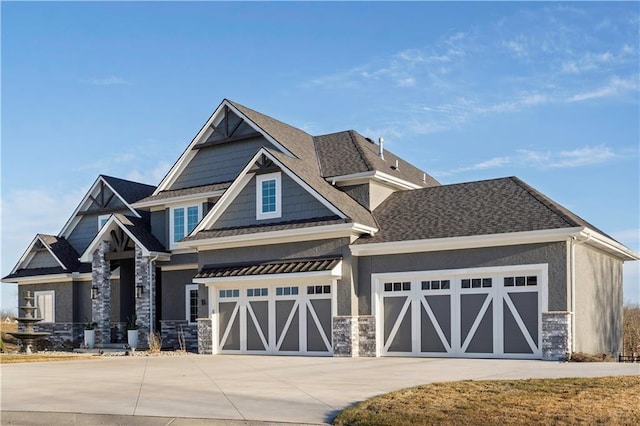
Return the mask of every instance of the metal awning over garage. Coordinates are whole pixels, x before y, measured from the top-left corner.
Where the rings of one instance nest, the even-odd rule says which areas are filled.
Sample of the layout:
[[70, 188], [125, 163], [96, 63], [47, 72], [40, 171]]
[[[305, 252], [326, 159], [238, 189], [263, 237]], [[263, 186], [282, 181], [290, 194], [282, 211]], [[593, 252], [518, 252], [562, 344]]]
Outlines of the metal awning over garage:
[[210, 267], [206, 266], [195, 275], [194, 279], [209, 279], [233, 277], [241, 277], [265, 275], [305, 273], [315, 273], [330, 272], [340, 264], [342, 258], [336, 257], [330, 258], [323, 258], [301, 259], [285, 261], [276, 261], [248, 264], [244, 264]]

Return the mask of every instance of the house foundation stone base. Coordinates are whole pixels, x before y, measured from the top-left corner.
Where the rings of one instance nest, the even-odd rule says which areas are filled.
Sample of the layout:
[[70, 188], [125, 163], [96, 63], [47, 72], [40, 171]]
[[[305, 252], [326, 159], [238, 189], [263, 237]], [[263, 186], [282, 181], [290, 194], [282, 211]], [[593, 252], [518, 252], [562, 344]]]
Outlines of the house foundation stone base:
[[33, 325], [36, 332], [47, 332], [52, 334], [43, 339], [41, 344], [48, 349], [68, 349], [81, 346], [84, 342], [84, 323], [79, 323], [66, 322], [64, 323], [41, 323]]
[[542, 356], [543, 360], [566, 360], [569, 356], [571, 352], [572, 341], [571, 328], [571, 312], [558, 311], [556, 312], [550, 312], [542, 313]]
[[209, 318], [202, 318], [197, 320], [197, 349], [199, 354], [213, 354], [212, 329], [212, 320]]
[[[170, 349], [177, 350], [184, 349], [190, 352], [194, 352], [199, 351], [200, 341], [199, 325], [194, 324], [190, 324], [185, 320], [163, 320], [161, 323], [161, 329], [162, 345], [164, 349]], [[181, 347], [179, 336], [184, 336], [184, 348]], [[211, 337], [209, 337], [209, 341], [211, 341]]]
[[337, 357], [368, 357], [375, 356], [375, 318], [372, 316], [337, 316], [333, 318], [333, 355]]

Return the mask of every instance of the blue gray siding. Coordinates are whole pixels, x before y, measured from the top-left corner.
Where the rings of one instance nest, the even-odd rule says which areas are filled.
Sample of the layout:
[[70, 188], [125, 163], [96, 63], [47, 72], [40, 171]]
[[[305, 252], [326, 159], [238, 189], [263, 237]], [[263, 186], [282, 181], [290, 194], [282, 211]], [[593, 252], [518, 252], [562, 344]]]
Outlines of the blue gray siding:
[[371, 274], [378, 273], [450, 269], [548, 263], [548, 305], [549, 311], [567, 311], [567, 269], [566, 242], [553, 243], [521, 245], [445, 251], [357, 257], [359, 311], [360, 315], [371, 315]]
[[[185, 305], [185, 286], [192, 283], [193, 278], [198, 271], [195, 270], [163, 271], [161, 282], [162, 306], [161, 308], [162, 316], [161, 320], [186, 320]], [[207, 308], [205, 304], [203, 307], [199, 306], [199, 315], [206, 315]], [[207, 292], [202, 289], [199, 293], [200, 299], [207, 299]]]
[[223, 144], [199, 150], [195, 156], [170, 188], [170, 190], [179, 189], [221, 182], [228, 182], [234, 180], [240, 172], [261, 147], [265, 146], [271, 148], [275, 148], [267, 140], [262, 137]]
[[279, 218], [256, 221], [256, 181], [255, 176], [243, 189], [214, 225], [212, 229], [217, 229], [283, 222], [330, 216], [335, 215], [331, 211], [284, 173], [281, 174], [282, 208], [282, 216]]
[[40, 250], [35, 253], [34, 257], [30, 260], [28, 264], [25, 268], [40, 268], [55, 267], [59, 267], [60, 265], [48, 250]]
[[151, 231], [158, 241], [162, 243], [165, 247], [169, 247], [168, 241], [169, 235], [169, 214], [168, 209], [158, 211], [154, 211], [150, 213], [150, 219]]
[[[83, 215], [78, 223], [68, 237], [67, 240], [78, 253], [78, 254], [82, 255], [90, 243], [96, 235], [98, 231], [98, 220], [99, 214], [92, 214], [90, 215]], [[126, 214], [130, 214], [130, 209], [124, 209], [118, 213]]]

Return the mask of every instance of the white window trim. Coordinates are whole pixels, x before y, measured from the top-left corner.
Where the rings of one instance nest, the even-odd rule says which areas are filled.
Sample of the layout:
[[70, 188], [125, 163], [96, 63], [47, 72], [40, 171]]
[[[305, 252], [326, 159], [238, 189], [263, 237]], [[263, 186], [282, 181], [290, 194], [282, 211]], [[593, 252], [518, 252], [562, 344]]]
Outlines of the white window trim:
[[[191, 322], [190, 319], [190, 292], [193, 290], [198, 290], [199, 286], [198, 284], [189, 284], [185, 286], [185, 317], [186, 321], [190, 324], [195, 324], [195, 322]], [[196, 308], [197, 306], [198, 301], [196, 302]]]
[[[52, 319], [51, 321], [47, 321], [44, 317], [42, 323], [51, 323], [55, 322], [55, 291], [53, 290], [49, 290], [45, 291], [34, 291], [34, 300], [36, 308], [38, 306], [37, 301], [38, 303], [38, 296], [49, 295], [51, 295], [52, 299], [51, 314]], [[37, 311], [36, 310], [36, 315], [41, 315], [41, 313]]]
[[[105, 214], [107, 215], [102, 215], [98, 216], [98, 230], [102, 229], [102, 228], [106, 223], [111, 215], [109, 214]], [[101, 222], [104, 220], [104, 223]]]
[[[278, 218], [282, 217], [282, 211], [281, 206], [282, 202], [281, 183], [281, 172], [277, 172], [256, 176], [256, 220], [260, 220]], [[262, 202], [262, 183], [270, 180], [275, 180], [276, 202], [276, 210], [273, 212], [263, 213], [262, 210], [263, 207]]]
[[170, 210], [169, 219], [169, 248], [172, 249], [177, 248], [176, 241], [174, 241], [175, 230], [174, 227], [174, 213], [176, 209], [184, 209], [184, 225], [185, 237], [190, 234], [187, 232], [188, 226], [188, 207], [197, 207], [198, 211], [198, 224], [202, 219], [202, 203], [197, 203], [195, 204], [187, 204], [171, 206], [169, 209]]

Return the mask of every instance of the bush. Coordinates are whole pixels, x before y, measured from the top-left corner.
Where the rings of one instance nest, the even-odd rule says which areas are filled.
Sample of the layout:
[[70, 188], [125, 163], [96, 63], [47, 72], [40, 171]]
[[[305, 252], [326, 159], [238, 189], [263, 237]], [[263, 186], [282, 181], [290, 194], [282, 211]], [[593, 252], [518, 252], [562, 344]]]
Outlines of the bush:
[[625, 355], [640, 354], [640, 305], [625, 305], [623, 311], [623, 352]]

